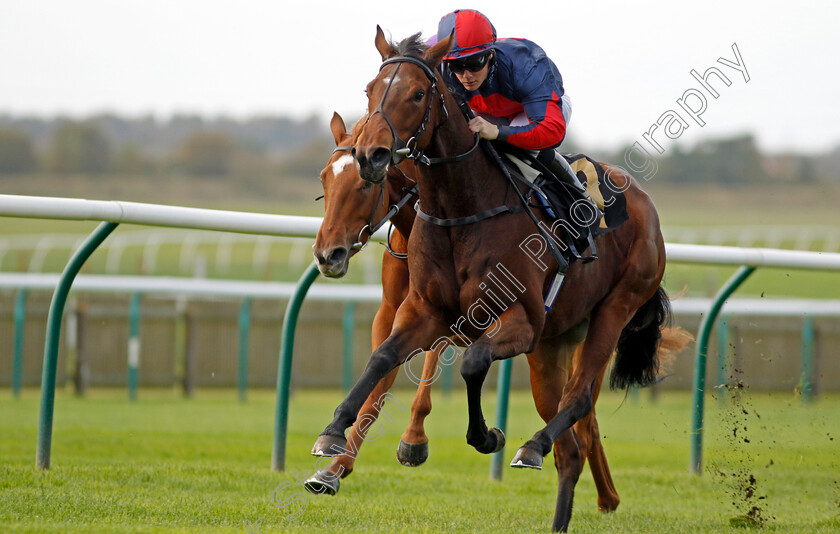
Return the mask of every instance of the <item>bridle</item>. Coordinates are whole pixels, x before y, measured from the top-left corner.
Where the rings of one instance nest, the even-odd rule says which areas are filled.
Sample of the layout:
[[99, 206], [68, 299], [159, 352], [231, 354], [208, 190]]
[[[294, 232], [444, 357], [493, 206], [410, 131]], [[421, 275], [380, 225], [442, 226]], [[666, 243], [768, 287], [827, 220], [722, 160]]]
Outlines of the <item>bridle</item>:
[[[428, 166], [436, 164], [456, 162], [465, 159], [477, 149], [480, 139], [479, 134], [475, 133], [475, 141], [472, 147], [466, 152], [453, 157], [431, 158], [425, 155], [422, 149], [417, 148], [418, 139], [422, 136], [430, 120], [432, 108], [436, 93], [438, 94], [441, 108], [444, 114], [444, 121], [448, 120], [449, 116], [445, 103], [444, 94], [437, 90], [437, 78], [433, 69], [420, 59], [408, 56], [399, 56], [385, 60], [380, 67], [380, 72], [386, 66], [392, 64], [398, 65], [390, 79], [377, 108], [367, 119], [365, 125], [375, 114], [381, 114], [391, 132], [393, 140], [390, 150], [391, 154], [391, 161], [395, 166], [405, 159], [413, 159], [416, 164], [424, 164]], [[393, 83], [403, 63], [410, 63], [420, 68], [424, 73], [431, 83], [425, 113], [415, 133], [406, 142], [400, 137], [393, 123], [384, 111], [384, 104]]]
[[[374, 205], [369, 217], [367, 223], [360, 231], [356, 241], [350, 246], [351, 250], [358, 251], [363, 249], [367, 243], [362, 241], [363, 234], [367, 232], [369, 237], [371, 236], [389, 221], [413, 196], [417, 196], [417, 185], [415, 181], [410, 178], [400, 169], [395, 167], [403, 176], [407, 180], [415, 184], [410, 188], [403, 188], [405, 192], [404, 196], [396, 203], [391, 205], [388, 210], [380, 221], [374, 224], [374, 220], [377, 209], [384, 196], [386, 179], [379, 183], [380, 189], [377, 200]], [[352, 150], [353, 146], [339, 146], [334, 149], [333, 153]], [[390, 245], [390, 230], [389, 232], [386, 247], [390, 253], [396, 257], [400, 258], [400, 255], [391, 250]]]

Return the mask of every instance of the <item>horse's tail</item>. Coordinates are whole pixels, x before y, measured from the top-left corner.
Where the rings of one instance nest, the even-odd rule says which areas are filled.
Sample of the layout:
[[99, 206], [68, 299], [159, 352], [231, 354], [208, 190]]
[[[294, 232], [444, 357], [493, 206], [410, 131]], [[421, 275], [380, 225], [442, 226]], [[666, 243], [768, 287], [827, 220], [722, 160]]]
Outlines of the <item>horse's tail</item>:
[[620, 334], [616, 350], [616, 355], [610, 379], [610, 389], [625, 389], [633, 385], [644, 387], [656, 382], [659, 369], [659, 347], [662, 336], [662, 328], [670, 322], [671, 316], [670, 301], [664, 289], [661, 285], [652, 297], [639, 308]]

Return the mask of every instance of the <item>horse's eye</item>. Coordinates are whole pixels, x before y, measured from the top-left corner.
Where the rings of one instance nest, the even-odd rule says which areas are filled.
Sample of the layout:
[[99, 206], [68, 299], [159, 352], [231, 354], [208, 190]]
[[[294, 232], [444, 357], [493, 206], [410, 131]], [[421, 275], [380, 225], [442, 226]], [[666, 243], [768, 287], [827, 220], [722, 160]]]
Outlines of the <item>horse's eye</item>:
[[422, 101], [425, 95], [425, 91], [423, 90], [418, 90], [413, 96], [414, 101], [418, 103]]

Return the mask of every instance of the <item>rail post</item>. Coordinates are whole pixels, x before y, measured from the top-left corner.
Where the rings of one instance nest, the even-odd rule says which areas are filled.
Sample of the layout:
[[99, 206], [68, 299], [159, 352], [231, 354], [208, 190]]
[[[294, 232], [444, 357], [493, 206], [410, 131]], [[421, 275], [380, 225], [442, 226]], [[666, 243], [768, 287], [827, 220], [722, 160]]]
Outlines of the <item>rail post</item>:
[[70, 307], [67, 313], [66, 330], [66, 337], [68, 356], [73, 355], [75, 360], [73, 375], [75, 396], [85, 396], [90, 379], [90, 369], [88, 360], [86, 334], [86, 324], [87, 305], [83, 302], [79, 303], [75, 299], [70, 302]]
[[[725, 315], [721, 315], [717, 330], [718, 365], [717, 366], [717, 382], [716, 386], [723, 389], [728, 383], [729, 359], [729, 342], [730, 338], [729, 325], [729, 317]], [[718, 396], [719, 404], [724, 405], [727, 403], [727, 396], [722, 390]]]
[[353, 385], [353, 341], [355, 325], [355, 311], [356, 305], [355, 301], [348, 301], [344, 308], [343, 318], [342, 322], [343, 328], [343, 361], [342, 384], [343, 392], [348, 393]]
[[736, 272], [724, 285], [715, 296], [708, 314], [702, 320], [698, 334], [693, 385], [693, 400], [691, 438], [691, 472], [698, 475], [702, 473], [702, 450], [704, 399], [707, 361], [707, 357], [710, 335], [716, 319], [726, 299], [755, 271], [756, 267], [748, 266], [741, 266]]
[[239, 340], [238, 379], [238, 397], [241, 402], [245, 402], [247, 398], [248, 368], [248, 357], [250, 340], [251, 310], [251, 298], [245, 297], [241, 302], [238, 319]]
[[288, 304], [284, 317], [281, 335], [281, 349], [278, 368], [276, 409], [274, 437], [271, 465], [272, 471], [285, 471], [286, 438], [288, 423], [288, 414], [295, 331], [301, 306], [310, 287], [319, 274], [317, 266], [314, 262], [302, 275]]
[[805, 317], [802, 328], [802, 350], [801, 373], [800, 389], [803, 401], [808, 402], [813, 401], [814, 397], [814, 386], [813, 382], [814, 372], [814, 340], [815, 336], [814, 319], [811, 315]]
[[43, 368], [41, 384], [41, 396], [36, 454], [36, 468], [40, 470], [50, 469], [51, 446], [54, 412], [55, 388], [61, 321], [65, 304], [73, 281], [85, 262], [101, 243], [111, 234], [118, 224], [113, 222], [102, 222], [73, 255], [62, 273], [52, 299], [48, 315]]
[[[496, 426], [504, 433], [506, 429], [512, 368], [512, 358], [501, 361], [497, 382], [497, 395]], [[505, 447], [492, 455], [491, 462], [491, 468], [490, 475], [491, 479], [501, 481], [502, 479], [504, 457]]]
[[21, 389], [22, 377], [23, 346], [26, 309], [26, 300], [28, 291], [24, 288], [19, 291], [15, 299], [14, 312], [14, 329], [13, 352], [12, 387], [14, 397], [19, 398]]
[[130, 401], [137, 401], [138, 373], [141, 347], [140, 343], [139, 332], [140, 313], [141, 293], [136, 292], [131, 295], [129, 310], [129, 333], [127, 357], [127, 369], [128, 395]]
[[198, 319], [194, 306], [187, 304], [185, 309], [184, 332], [183, 377], [182, 375], [183, 395], [187, 398], [192, 398], [196, 384], [196, 371]]
[[447, 399], [451, 397], [453, 377], [453, 373], [454, 355], [451, 353], [455, 351], [451, 346], [447, 346], [443, 355], [443, 361], [451, 362], [447, 365], [443, 365], [442, 378], [442, 396]]

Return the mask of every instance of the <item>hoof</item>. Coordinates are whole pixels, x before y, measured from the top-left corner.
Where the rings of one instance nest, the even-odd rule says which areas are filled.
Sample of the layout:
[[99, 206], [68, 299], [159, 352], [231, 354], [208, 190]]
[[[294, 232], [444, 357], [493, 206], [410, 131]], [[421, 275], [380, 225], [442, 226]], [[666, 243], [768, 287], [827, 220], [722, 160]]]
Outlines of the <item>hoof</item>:
[[528, 468], [541, 470], [542, 468], [543, 457], [535, 450], [529, 447], [524, 446], [520, 448], [510, 464], [511, 467], [516, 468]]
[[422, 464], [427, 460], [429, 455], [428, 442], [417, 444], [410, 444], [400, 440], [397, 452], [397, 459], [402, 465], [414, 467]]
[[346, 440], [343, 436], [339, 437], [323, 434], [318, 437], [310, 453], [315, 456], [324, 456], [331, 457], [340, 456], [346, 452]]
[[311, 493], [317, 495], [321, 495], [325, 494], [330, 495], [334, 495], [338, 492], [340, 484], [339, 477], [325, 469], [317, 472], [306, 480], [303, 485], [306, 490]]
[[505, 434], [499, 429], [494, 427], [489, 429], [488, 430], [488, 436], [484, 445], [475, 447], [477, 451], [483, 454], [491, 454], [499, 451], [503, 449], [505, 445]]
[[499, 452], [501, 450], [505, 447], [506, 441], [504, 433], [498, 428], [493, 427], [489, 429], [489, 433], [496, 436], [496, 445], [491, 453]]

